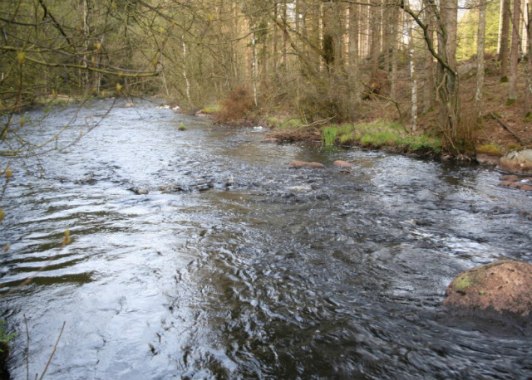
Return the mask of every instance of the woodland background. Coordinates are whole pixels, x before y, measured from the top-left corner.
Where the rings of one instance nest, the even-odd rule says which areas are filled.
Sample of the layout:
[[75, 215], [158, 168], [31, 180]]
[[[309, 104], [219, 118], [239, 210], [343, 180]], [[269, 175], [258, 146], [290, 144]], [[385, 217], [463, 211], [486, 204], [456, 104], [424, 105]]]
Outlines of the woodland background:
[[461, 2], [454, 0], [376, 0], [354, 1], [277, 0], [5, 0], [0, 3], [0, 111], [4, 116], [0, 137], [4, 140], [22, 126], [11, 123], [11, 115], [34, 104], [75, 96], [160, 96], [188, 111], [216, 108], [219, 121], [227, 123], [253, 119], [266, 120], [273, 115], [294, 115], [305, 124], [350, 122], [384, 117], [400, 121], [412, 134], [422, 129], [440, 137], [445, 151], [455, 154], [469, 150], [488, 125], [511, 126], [525, 137], [518, 143], [527, 146], [528, 126], [532, 120], [532, 60], [526, 57], [532, 46], [532, 12], [529, 0], [476, 0]]

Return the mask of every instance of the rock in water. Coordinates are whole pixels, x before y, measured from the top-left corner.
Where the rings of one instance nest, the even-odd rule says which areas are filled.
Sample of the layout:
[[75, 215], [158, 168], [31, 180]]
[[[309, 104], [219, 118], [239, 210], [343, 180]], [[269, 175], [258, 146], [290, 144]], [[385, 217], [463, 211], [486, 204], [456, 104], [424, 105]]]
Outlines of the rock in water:
[[295, 160], [295, 161], [290, 162], [289, 166], [293, 168], [311, 168], [315, 169], [320, 168], [324, 168], [326, 167], [322, 164], [317, 162], [311, 162]]
[[503, 170], [514, 173], [525, 174], [532, 174], [532, 149], [527, 149], [517, 152], [510, 152], [505, 156], [500, 159], [499, 163], [499, 167]]
[[505, 260], [482, 266], [463, 272], [456, 277], [447, 288], [444, 305], [467, 309], [484, 310], [491, 308], [498, 312], [507, 312], [527, 317], [532, 312], [532, 265], [526, 262]]
[[341, 160], [337, 160], [333, 162], [333, 165], [337, 167], [344, 168], [350, 168], [354, 165], [350, 163], [349, 162]]
[[145, 195], [149, 193], [149, 189], [141, 187], [129, 187], [131, 188], [126, 189], [132, 192], [137, 195]]

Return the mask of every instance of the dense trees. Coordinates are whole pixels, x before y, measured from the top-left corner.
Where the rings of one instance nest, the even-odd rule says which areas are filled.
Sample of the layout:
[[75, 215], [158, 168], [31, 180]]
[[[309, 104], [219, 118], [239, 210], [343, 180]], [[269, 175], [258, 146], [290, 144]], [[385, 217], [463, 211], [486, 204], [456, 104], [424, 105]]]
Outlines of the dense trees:
[[447, 149], [456, 152], [463, 150], [464, 134], [460, 101], [459, 61], [478, 59], [478, 78], [475, 98], [480, 102], [483, 88], [484, 52], [498, 55], [501, 77], [508, 78], [508, 98], [514, 102], [520, 73], [517, 64], [528, 48], [526, 32], [530, 5], [528, 0], [470, 0], [459, 5], [456, 0], [441, 1], [373, 0], [355, 1], [289, 0], [199, 0], [194, 2], [179, 0], [5, 0], [0, 5], [1, 50], [0, 63], [0, 108], [3, 112], [22, 108], [39, 97], [57, 94], [109, 94], [117, 91], [133, 93], [159, 93], [188, 108], [199, 108], [220, 99], [238, 87], [248, 91], [256, 107], [264, 111], [295, 113], [309, 122], [352, 120], [364, 116], [363, 104], [375, 99], [386, 101], [397, 111], [395, 116], [406, 122], [416, 120], [417, 113], [429, 112], [436, 106], [440, 116], [436, 132], [442, 135]]

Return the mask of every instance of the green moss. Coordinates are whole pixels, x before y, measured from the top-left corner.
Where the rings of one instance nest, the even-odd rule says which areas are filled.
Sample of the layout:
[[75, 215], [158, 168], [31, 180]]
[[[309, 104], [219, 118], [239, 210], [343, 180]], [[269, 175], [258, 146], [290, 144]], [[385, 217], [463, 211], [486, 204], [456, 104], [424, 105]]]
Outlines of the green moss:
[[187, 129], [187, 127], [181, 122], [178, 127], [178, 130], [181, 131], [186, 131]]
[[476, 147], [476, 151], [477, 153], [493, 155], [500, 156], [504, 153], [502, 147], [497, 144], [493, 143], [488, 143], [490, 144], [483, 144], [479, 146]]
[[453, 285], [456, 291], [461, 292], [465, 292], [473, 283], [473, 282], [470, 276], [466, 273], [461, 275], [454, 280]]
[[202, 113], [207, 114], [212, 114], [220, 112], [221, 108], [220, 104], [214, 103], [216, 104], [211, 104], [204, 106], [201, 110]]

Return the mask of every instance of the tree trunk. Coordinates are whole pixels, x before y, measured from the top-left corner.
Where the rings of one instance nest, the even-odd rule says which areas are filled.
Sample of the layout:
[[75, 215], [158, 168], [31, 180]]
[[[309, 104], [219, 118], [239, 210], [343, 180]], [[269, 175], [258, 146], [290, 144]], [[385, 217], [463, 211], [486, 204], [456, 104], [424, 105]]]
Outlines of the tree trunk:
[[288, 37], [288, 29], [287, 24], [288, 26], [287, 1], [285, 0], [282, 3], [282, 16], [283, 20], [282, 21], [285, 26], [283, 30], [283, 37], [282, 60], [282, 64], [283, 62], [282, 70], [284, 75], [286, 75], [288, 67], [287, 55]]
[[254, 104], [257, 108], [258, 104], [258, 92], [257, 88], [258, 74], [258, 61], [256, 43], [257, 43], [256, 36], [255, 27], [254, 25], [251, 37], [252, 38], [251, 42], [252, 52], [252, 82], [253, 96]]
[[352, 95], [352, 100], [354, 104], [358, 104], [360, 101], [360, 91], [359, 64], [359, 38], [360, 28], [359, 13], [361, 6], [357, 4], [349, 4], [349, 13], [350, 17], [349, 28], [347, 32], [349, 35], [349, 55], [348, 59], [349, 63], [349, 67], [348, 74], [350, 79]]
[[407, 25], [409, 32], [409, 40], [408, 44], [409, 58], [409, 67], [411, 87], [411, 130], [415, 133], [417, 126], [417, 111], [418, 107], [417, 92], [417, 76], [415, 68], [415, 53], [412, 29], [412, 23], [410, 20]]
[[508, 102], [514, 102], [517, 98], [517, 92], [516, 88], [517, 84], [517, 76], [519, 53], [519, 43], [520, 37], [519, 33], [520, 19], [520, 0], [513, 0], [512, 28], [512, 40], [510, 54], [510, 70], [509, 75], [508, 98]]
[[499, 47], [499, 58], [501, 65], [501, 78], [507, 79], [509, 72], [509, 66], [510, 44], [509, 45], [510, 37], [510, 10], [511, 0], [502, 0], [501, 13], [501, 25], [499, 38], [500, 42]]
[[479, 5], [479, 23], [478, 27], [477, 48], [477, 75], [476, 82], [475, 101], [477, 116], [477, 118], [480, 118], [482, 111], [482, 90], [484, 82], [485, 66], [484, 57], [485, 39], [486, 17], [486, 0], [480, 0]]
[[[425, 64], [424, 66], [423, 83], [422, 112], [424, 113], [428, 112], [433, 107], [435, 95], [434, 78], [434, 64], [433, 57], [430, 51], [427, 48], [424, 53], [424, 60]], [[426, 0], [424, 2], [425, 9], [424, 14], [426, 22], [428, 35], [430, 40], [434, 41], [435, 26], [434, 23], [434, 16], [427, 5]]]
[[457, 145], [461, 136], [459, 136], [459, 111], [458, 76], [456, 68], [457, 26], [457, 0], [450, 0], [440, 7], [440, 24], [438, 49], [440, 54], [444, 59], [446, 66], [441, 63], [439, 65], [439, 99], [441, 103], [440, 114], [446, 148], [454, 152], [460, 151], [461, 147]]
[[187, 46], [183, 35], [182, 37], [182, 44], [183, 64], [182, 68], [183, 66], [182, 74], [183, 78], [185, 81], [185, 92], [189, 107], [191, 104], [190, 83], [187, 72], [187, 68], [186, 63], [188, 59], [188, 55]]
[[528, 17], [527, 30], [527, 36], [528, 40], [527, 53], [528, 62], [527, 67], [527, 82], [526, 101], [525, 103], [528, 114], [525, 116], [529, 117], [532, 113], [531, 108], [532, 110], [532, 47], [532, 5], [529, 1], [526, 5], [527, 5], [527, 13]]
[[371, 0], [370, 16], [371, 24], [371, 36], [370, 53], [371, 71], [371, 75], [374, 76], [379, 68], [379, 57], [381, 50], [381, 25], [382, 21], [381, 14], [381, 0]]

